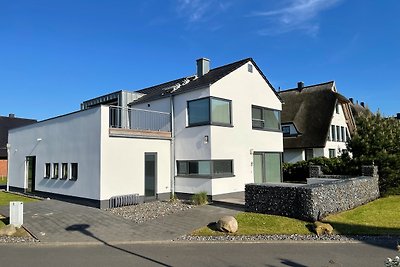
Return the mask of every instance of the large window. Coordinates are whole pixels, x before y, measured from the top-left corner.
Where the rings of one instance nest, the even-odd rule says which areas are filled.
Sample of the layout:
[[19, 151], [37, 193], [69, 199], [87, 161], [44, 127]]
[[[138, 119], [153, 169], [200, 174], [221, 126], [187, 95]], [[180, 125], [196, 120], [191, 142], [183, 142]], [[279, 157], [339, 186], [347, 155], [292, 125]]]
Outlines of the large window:
[[177, 161], [177, 171], [178, 175], [185, 176], [206, 177], [210, 178], [217, 177], [229, 177], [233, 176], [233, 160], [201, 160], [199, 161]]
[[337, 131], [336, 141], [339, 142], [341, 141], [340, 132], [340, 126], [336, 126], [336, 133]]
[[306, 161], [311, 159], [315, 157], [314, 156], [313, 149], [311, 148], [307, 149], [305, 149], [305, 159]]
[[280, 125], [280, 111], [256, 106], [252, 106], [252, 129], [273, 130], [279, 131], [281, 130]]
[[345, 137], [346, 139], [345, 134], [345, 129], [342, 125], [341, 128], [341, 140], [342, 142], [346, 142]]
[[188, 126], [211, 125], [230, 126], [232, 125], [231, 112], [231, 101], [224, 99], [212, 97], [209, 97], [200, 99], [188, 101]]
[[332, 141], [336, 141], [336, 135], [335, 126], [333, 125], [331, 125], [331, 133]]

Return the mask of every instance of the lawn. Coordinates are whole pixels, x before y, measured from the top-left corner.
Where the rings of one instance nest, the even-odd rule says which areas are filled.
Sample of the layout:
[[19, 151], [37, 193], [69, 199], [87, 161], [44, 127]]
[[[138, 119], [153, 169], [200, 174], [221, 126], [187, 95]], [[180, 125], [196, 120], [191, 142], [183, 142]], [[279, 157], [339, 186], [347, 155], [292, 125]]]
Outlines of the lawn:
[[388, 196], [390, 197], [381, 198], [377, 200], [349, 211], [342, 212], [335, 215], [328, 216], [323, 220], [330, 223], [339, 234], [356, 234], [379, 235], [391, 234], [396, 235], [400, 235], [400, 196]]
[[3, 177], [5, 176], [1, 177], [0, 178], [0, 185], [6, 185], [7, 183], [7, 177]]
[[35, 199], [19, 195], [5, 192], [0, 192], [0, 205], [9, 205], [10, 200], [11, 201], [15, 201], [30, 202], [37, 201], [37, 199]]
[[[328, 222], [335, 228], [334, 232], [340, 234], [348, 234], [355, 235], [359, 234], [376, 235], [385, 235], [387, 234], [400, 235], [400, 196], [391, 196], [382, 198], [351, 210], [326, 217], [323, 221]], [[280, 216], [268, 215], [242, 212], [237, 214], [236, 218], [239, 226], [239, 231], [234, 235], [285, 234], [312, 234], [312, 223], [303, 221]], [[225, 234], [214, 230], [215, 226], [211, 225], [208, 227], [204, 227], [197, 230], [192, 233], [194, 235], [222, 235]]]

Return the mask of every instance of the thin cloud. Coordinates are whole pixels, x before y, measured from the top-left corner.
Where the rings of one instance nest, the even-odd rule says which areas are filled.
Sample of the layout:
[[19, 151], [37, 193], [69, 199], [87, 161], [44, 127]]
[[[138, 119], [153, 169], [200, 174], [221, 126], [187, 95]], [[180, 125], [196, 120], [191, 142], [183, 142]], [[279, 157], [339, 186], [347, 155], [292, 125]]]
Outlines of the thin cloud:
[[316, 19], [321, 12], [334, 6], [342, 0], [290, 0], [288, 5], [278, 9], [261, 12], [254, 12], [251, 16], [262, 17], [267, 19], [269, 23], [267, 27], [259, 31], [259, 34], [264, 35], [275, 35], [289, 32], [297, 30], [303, 31], [311, 35], [316, 35], [319, 30], [319, 25]]
[[225, 12], [230, 6], [230, 3], [213, 0], [178, 0], [178, 3], [176, 7], [176, 10], [179, 16], [185, 18], [188, 22], [193, 23], [200, 22], [208, 20], [212, 17], [221, 12]]

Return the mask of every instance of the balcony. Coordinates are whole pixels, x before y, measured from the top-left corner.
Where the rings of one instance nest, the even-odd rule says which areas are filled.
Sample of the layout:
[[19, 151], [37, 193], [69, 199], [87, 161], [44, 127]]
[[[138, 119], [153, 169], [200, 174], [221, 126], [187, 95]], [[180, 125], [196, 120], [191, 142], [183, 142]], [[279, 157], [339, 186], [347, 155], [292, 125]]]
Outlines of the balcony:
[[146, 138], [167, 139], [171, 139], [171, 118], [170, 113], [140, 109], [113, 106], [109, 106], [109, 136], [118, 137], [139, 137]]

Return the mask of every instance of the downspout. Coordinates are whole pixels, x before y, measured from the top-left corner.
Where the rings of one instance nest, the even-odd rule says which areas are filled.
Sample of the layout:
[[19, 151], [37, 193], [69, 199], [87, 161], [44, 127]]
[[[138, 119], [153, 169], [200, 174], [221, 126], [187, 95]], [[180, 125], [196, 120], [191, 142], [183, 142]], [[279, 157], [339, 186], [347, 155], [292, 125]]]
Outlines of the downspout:
[[171, 130], [171, 140], [170, 145], [171, 143], [170, 156], [171, 160], [170, 164], [171, 172], [171, 198], [175, 198], [175, 127], [174, 122], [175, 124], [174, 113], [174, 96], [170, 94], [170, 102]]
[[10, 162], [9, 164], [10, 160], [10, 145], [8, 142], [6, 146], [7, 146], [7, 176], [6, 191], [9, 192], [9, 178]]

